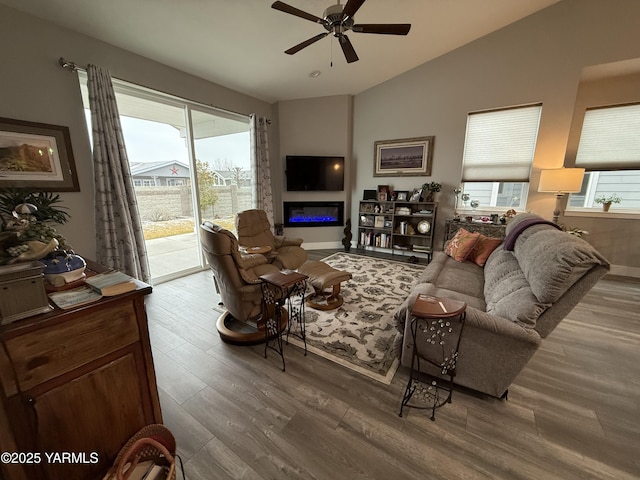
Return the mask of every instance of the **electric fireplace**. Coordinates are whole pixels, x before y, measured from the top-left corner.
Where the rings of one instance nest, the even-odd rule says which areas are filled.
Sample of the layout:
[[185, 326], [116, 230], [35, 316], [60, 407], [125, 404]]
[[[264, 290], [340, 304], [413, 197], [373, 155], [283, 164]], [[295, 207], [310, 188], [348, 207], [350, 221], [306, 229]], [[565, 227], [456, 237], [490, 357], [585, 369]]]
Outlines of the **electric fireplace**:
[[344, 226], [344, 202], [305, 202], [298, 201], [294, 202], [284, 202], [284, 227], [311, 227], [334, 226]]

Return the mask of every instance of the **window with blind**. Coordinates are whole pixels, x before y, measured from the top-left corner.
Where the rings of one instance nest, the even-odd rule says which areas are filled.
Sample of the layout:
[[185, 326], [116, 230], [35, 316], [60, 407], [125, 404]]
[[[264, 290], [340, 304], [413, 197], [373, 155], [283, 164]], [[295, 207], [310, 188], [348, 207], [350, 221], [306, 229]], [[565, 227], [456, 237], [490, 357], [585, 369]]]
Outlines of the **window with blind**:
[[464, 151], [462, 180], [463, 184], [463, 209], [470, 207], [484, 209], [494, 207], [502, 207], [524, 209], [526, 205], [530, 172], [535, 150], [542, 105], [537, 104], [486, 111], [469, 113], [468, 117]]
[[576, 159], [576, 166], [585, 168], [586, 172], [581, 191], [570, 196], [568, 205], [569, 209], [592, 208], [601, 208], [596, 199], [617, 194], [621, 201], [612, 208], [639, 211], [640, 205], [640, 104], [627, 104], [586, 109]]

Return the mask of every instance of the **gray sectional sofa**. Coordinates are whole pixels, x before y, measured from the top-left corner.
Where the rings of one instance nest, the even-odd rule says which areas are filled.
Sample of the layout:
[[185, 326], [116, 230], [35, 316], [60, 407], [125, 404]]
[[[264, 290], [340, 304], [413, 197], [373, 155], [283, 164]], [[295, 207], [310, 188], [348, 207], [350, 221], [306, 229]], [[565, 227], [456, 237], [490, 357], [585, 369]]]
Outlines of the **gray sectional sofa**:
[[460, 344], [455, 383], [497, 397], [502, 396], [539, 347], [541, 343], [580, 300], [609, 269], [609, 263], [585, 240], [560, 230], [555, 226], [532, 214], [524, 213], [514, 217], [507, 226], [505, 240], [491, 253], [483, 268], [468, 260], [460, 262], [442, 252], [437, 252], [414, 286], [410, 295], [395, 314], [396, 337], [395, 350], [403, 366], [410, 367], [413, 344], [410, 333], [411, 307], [418, 293], [461, 300], [467, 303], [466, 321]]

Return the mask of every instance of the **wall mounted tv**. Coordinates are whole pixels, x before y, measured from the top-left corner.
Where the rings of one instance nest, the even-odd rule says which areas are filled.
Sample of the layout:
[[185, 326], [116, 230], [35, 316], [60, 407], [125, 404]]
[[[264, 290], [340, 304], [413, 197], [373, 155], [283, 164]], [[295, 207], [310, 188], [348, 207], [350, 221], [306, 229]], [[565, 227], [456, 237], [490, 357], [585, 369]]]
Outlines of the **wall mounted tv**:
[[286, 177], [287, 191], [344, 191], [344, 157], [334, 156], [286, 156]]

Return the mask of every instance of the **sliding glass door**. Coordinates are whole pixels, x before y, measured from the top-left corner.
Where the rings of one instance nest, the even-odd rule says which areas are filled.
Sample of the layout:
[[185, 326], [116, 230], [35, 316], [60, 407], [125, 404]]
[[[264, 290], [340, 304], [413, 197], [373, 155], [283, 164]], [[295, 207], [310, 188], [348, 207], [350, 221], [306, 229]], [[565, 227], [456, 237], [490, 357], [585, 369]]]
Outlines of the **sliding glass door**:
[[[201, 253], [198, 226], [204, 218], [233, 230], [236, 212], [251, 207], [251, 183], [249, 155], [249, 118], [199, 105], [118, 81], [114, 81], [119, 112], [139, 209], [141, 216], [153, 283], [158, 283], [206, 268], [205, 261]], [[86, 84], [81, 78], [81, 84], [86, 99]]]

